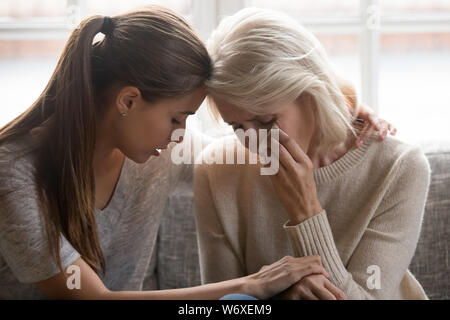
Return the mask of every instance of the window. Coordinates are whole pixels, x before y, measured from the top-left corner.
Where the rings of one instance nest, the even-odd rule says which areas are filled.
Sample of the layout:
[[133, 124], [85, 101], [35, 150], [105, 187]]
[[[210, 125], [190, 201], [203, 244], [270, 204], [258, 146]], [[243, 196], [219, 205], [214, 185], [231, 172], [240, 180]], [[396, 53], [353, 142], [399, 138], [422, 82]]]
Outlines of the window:
[[392, 121], [400, 128], [399, 137], [411, 141], [429, 142], [426, 140], [441, 140], [450, 138], [448, 126], [450, 119], [450, 33], [448, 33], [399, 33], [381, 34], [380, 39], [379, 80], [379, 112], [381, 116]]
[[[294, 17], [312, 31], [324, 45], [338, 73], [354, 83], [360, 97], [383, 117], [396, 125], [399, 130], [398, 137], [411, 142], [448, 139], [445, 126], [450, 117], [449, 97], [450, 71], [450, 0], [318, 0], [312, 1], [266, 0], [94, 0], [1, 0], [0, 7], [0, 88], [4, 106], [0, 118], [1, 126], [25, 109], [36, 99], [48, 80], [70, 31], [67, 27], [73, 20], [92, 14], [112, 15], [139, 6], [152, 3], [164, 5], [181, 13], [192, 23], [205, 41], [220, 19], [247, 6], [263, 7], [282, 11]], [[207, 113], [203, 105], [194, 121], [207, 122]]]
[[67, 0], [3, 0], [0, 3], [0, 14], [3, 19], [21, 19], [38, 18], [61, 17], [65, 15], [67, 4]]
[[192, 14], [192, 1], [188, 0], [143, 0], [129, 0], [125, 1], [121, 0], [86, 0], [84, 7], [84, 15], [100, 14], [105, 15], [112, 15], [121, 13], [133, 8], [150, 4], [162, 5], [178, 12], [182, 14], [183, 16], [188, 17]]
[[30, 106], [38, 97], [46, 85], [55, 67], [73, 25], [77, 24], [83, 17], [94, 14], [113, 15], [140, 6], [150, 4], [160, 4], [182, 13], [186, 18], [191, 19], [192, 11], [192, 0], [129, 0], [125, 1], [113, 0], [1, 0], [0, 6], [0, 92], [2, 99], [2, 111], [0, 115], [0, 127], [14, 118]]
[[359, 0], [346, 0], [332, 1], [326, 0], [304, 1], [300, 1], [280, 0], [276, 1], [268, 0], [250, 0], [245, 2], [247, 6], [251, 6], [265, 8], [287, 12], [299, 18], [310, 18], [315, 16], [319, 18], [323, 18], [358, 16], [359, 12]]
[[450, 119], [450, 18], [450, 0], [363, 0], [359, 1], [347, 0], [338, 1], [326, 0], [305, 1], [271, 0], [248, 0], [246, 5], [275, 9], [283, 11], [296, 18], [313, 32], [324, 45], [339, 74], [353, 82], [362, 100], [377, 111], [379, 115], [395, 124], [399, 130], [398, 138], [414, 143], [423, 143], [429, 140], [441, 140], [450, 139], [446, 125]]

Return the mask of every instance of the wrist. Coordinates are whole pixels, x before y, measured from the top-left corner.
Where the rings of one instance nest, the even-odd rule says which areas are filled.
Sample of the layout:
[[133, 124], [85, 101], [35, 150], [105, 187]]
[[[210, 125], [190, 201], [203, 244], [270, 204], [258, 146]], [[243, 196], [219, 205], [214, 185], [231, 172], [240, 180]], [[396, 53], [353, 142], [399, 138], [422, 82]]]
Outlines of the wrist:
[[304, 221], [318, 214], [323, 211], [323, 209], [319, 203], [316, 204], [307, 209], [301, 210], [297, 209], [292, 212], [289, 217], [289, 220], [287, 224], [289, 226], [291, 226], [299, 224]]
[[264, 285], [259, 280], [259, 276], [258, 278], [259, 273], [257, 272], [241, 278], [240, 287], [241, 292], [246, 295], [252, 296], [259, 299], [263, 299], [267, 298], [264, 293], [264, 288], [263, 290]]
[[236, 283], [235, 284], [235, 289], [237, 293], [241, 293], [246, 295], [255, 296], [255, 292], [253, 283], [252, 274], [247, 276], [235, 279]]

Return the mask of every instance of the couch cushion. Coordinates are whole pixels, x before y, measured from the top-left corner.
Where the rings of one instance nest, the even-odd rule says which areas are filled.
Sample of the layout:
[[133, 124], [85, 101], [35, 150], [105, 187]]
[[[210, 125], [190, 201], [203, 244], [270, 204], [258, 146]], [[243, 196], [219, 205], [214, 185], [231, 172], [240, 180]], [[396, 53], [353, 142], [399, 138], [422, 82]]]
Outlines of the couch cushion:
[[430, 299], [450, 299], [450, 278], [449, 274], [450, 270], [449, 260], [450, 220], [450, 143], [444, 147], [440, 146], [434, 147], [428, 146], [424, 147], [432, 172], [429, 192], [425, 210], [424, 219], [418, 244], [416, 251], [410, 266], [410, 270], [416, 277], [422, 285], [425, 291]]
[[157, 254], [157, 268], [159, 289], [168, 289], [189, 287], [199, 285], [200, 283], [199, 258], [195, 222], [193, 196], [193, 188], [191, 183], [183, 183], [177, 189], [174, 194], [169, 197], [160, 227], [157, 242], [158, 253]]

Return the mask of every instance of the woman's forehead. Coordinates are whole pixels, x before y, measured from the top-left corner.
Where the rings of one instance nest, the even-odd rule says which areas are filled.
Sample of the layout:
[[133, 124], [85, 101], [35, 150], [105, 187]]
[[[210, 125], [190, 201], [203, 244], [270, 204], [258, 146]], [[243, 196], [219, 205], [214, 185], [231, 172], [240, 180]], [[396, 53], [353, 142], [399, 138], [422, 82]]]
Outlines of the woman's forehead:
[[220, 99], [214, 101], [224, 121], [228, 123], [237, 122], [237, 123], [248, 120], [249, 119], [255, 117], [255, 114], [252, 114], [252, 113], [237, 106]]

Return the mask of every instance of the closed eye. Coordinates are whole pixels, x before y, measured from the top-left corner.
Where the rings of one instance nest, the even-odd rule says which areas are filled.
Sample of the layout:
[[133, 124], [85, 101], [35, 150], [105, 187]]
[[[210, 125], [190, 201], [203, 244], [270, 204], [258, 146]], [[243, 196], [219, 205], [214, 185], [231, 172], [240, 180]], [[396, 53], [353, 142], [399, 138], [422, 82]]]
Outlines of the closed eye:
[[[256, 119], [251, 120], [257, 122], [262, 126], [270, 126], [277, 121], [277, 117], [275, 117], [270, 120], [266, 122], [261, 121]], [[234, 131], [235, 131], [239, 129], [243, 129], [242, 125], [233, 124], [232, 126]]]
[[277, 121], [277, 118], [275, 117], [270, 120], [266, 122], [259, 121], [260, 124], [264, 126], [268, 126], [273, 124], [273, 123]]

